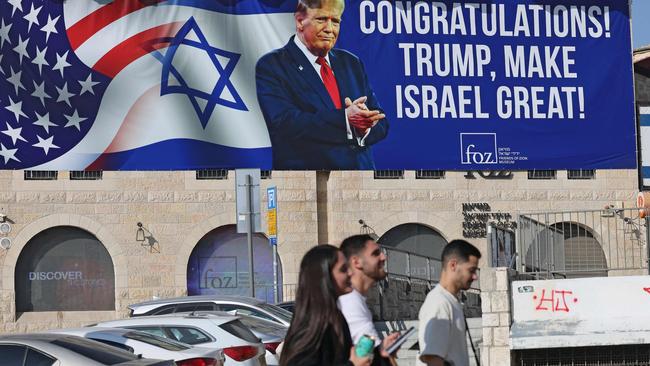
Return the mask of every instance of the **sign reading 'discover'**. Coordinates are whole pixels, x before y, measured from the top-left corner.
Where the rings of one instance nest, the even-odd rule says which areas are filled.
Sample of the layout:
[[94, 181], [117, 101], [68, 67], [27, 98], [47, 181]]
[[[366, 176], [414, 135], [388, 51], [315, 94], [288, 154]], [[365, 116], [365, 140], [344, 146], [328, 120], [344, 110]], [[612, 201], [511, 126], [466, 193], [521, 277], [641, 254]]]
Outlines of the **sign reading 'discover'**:
[[[289, 38], [295, 33], [295, 0], [63, 1], [45, 0], [0, 2], [0, 69], [4, 77], [0, 79], [0, 169], [131, 170], [225, 168], [350, 169], [418, 169], [477, 170], [634, 168], [636, 163], [629, 4], [619, 0], [527, 0], [427, 1], [347, 0], [336, 47], [358, 56], [360, 62], [332, 50], [330, 60], [342, 103], [367, 95], [369, 106], [383, 109], [387, 119], [369, 130], [347, 127], [344, 113], [336, 110], [315, 68]], [[295, 47], [292, 57], [272, 65], [269, 51]], [[259, 68], [270, 70], [270, 80]]]

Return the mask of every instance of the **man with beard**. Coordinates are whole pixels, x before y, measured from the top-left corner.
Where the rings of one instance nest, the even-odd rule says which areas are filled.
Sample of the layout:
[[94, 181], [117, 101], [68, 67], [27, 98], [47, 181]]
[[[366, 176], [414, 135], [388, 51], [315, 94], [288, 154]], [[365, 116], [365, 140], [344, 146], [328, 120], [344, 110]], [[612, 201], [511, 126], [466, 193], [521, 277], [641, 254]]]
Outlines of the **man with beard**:
[[384, 267], [386, 260], [386, 256], [376, 242], [368, 235], [354, 235], [343, 240], [340, 248], [348, 259], [348, 263], [351, 273], [352, 292], [338, 297], [338, 306], [348, 323], [353, 342], [357, 344], [362, 335], [369, 335], [375, 338], [374, 358], [372, 365], [386, 365], [391, 364], [391, 356], [385, 351], [398, 337], [400, 333], [396, 332], [386, 336], [382, 342], [372, 320], [372, 315], [366, 303], [366, 297], [369, 290], [376, 282], [385, 278], [386, 274]]
[[463, 312], [463, 307], [458, 298], [461, 291], [469, 289], [473, 281], [478, 278], [478, 264], [481, 254], [477, 248], [465, 240], [453, 240], [443, 248], [442, 257], [442, 271], [439, 284], [429, 292], [419, 312], [419, 324], [418, 335], [420, 351], [417, 366], [441, 366], [445, 365], [464, 366], [469, 366], [469, 358], [466, 339], [467, 324]]

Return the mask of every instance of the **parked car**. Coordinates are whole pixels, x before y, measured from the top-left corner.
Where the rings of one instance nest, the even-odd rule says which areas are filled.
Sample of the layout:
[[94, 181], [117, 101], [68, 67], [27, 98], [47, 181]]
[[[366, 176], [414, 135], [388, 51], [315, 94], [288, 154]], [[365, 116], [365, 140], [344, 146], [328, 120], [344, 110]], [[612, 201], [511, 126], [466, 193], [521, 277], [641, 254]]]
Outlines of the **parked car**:
[[[276, 353], [277, 348], [284, 339], [287, 333], [288, 327], [272, 321], [251, 316], [239, 315], [239, 319], [256, 337], [260, 339], [266, 349], [265, 358], [268, 366], [274, 366], [279, 365], [279, 359]], [[219, 312], [195, 312], [191, 314], [212, 314], [218, 316], [233, 316], [229, 313]]]
[[166, 361], [142, 358], [131, 353], [96, 341], [76, 336], [61, 334], [53, 334], [36, 333], [32, 334], [25, 334], [9, 335], [0, 337], [0, 358], [2, 366], [175, 366], [174, 361], [170, 360]]
[[284, 302], [276, 304], [276, 306], [281, 308], [293, 314], [295, 307], [295, 301], [286, 301], [288, 302]]
[[167, 314], [200, 311], [237, 311], [237, 314], [252, 316], [277, 322], [288, 327], [291, 321], [292, 313], [278, 307], [254, 298], [239, 296], [230, 296], [203, 295], [199, 296], [188, 296], [175, 298], [154, 300], [133, 304], [129, 306], [131, 317], [150, 315], [160, 315]]
[[112, 327], [134, 329], [158, 336], [175, 340], [187, 344], [222, 349], [226, 357], [225, 366], [266, 366], [265, 350], [259, 339], [240, 321], [240, 317], [229, 315], [199, 314], [169, 314], [171, 315], [145, 316], [120, 320], [101, 322], [95, 325], [102, 327]]
[[165, 338], [156, 336], [151, 334], [130, 329], [91, 327], [84, 328], [51, 330], [47, 333], [65, 334], [78, 336], [93, 340], [128, 351], [137, 355], [141, 355], [148, 358], [153, 358], [172, 359], [176, 362], [176, 366], [192, 366], [196, 365], [213, 366], [224, 366], [225, 359], [223, 350], [200, 347], [196, 347]]

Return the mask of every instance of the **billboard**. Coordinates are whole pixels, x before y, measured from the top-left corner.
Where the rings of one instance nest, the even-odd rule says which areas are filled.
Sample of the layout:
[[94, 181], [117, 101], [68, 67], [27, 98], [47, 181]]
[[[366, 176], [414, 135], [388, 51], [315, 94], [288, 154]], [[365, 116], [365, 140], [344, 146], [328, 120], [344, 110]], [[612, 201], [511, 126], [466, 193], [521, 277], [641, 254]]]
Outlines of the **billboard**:
[[636, 168], [636, 150], [629, 3], [617, 0], [478, 0], [474, 2], [361, 0], [346, 0], [344, 12], [336, 3], [294, 15], [297, 1], [271, 0], [90, 0], [60, 1], [48, 0], [40, 2], [0, 2], [0, 71], [4, 76], [0, 81], [0, 169], [87, 170], [174, 170], [213, 168], [251, 168], [289, 170], [445, 169], [449, 170]]

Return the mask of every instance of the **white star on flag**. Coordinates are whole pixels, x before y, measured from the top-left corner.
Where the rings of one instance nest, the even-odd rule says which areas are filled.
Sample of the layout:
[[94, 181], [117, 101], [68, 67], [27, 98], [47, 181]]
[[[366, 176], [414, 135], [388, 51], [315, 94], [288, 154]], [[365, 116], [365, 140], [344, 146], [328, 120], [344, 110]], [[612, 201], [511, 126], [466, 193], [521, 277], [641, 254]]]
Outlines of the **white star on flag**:
[[19, 59], [19, 63], [22, 64], [22, 61], [23, 57], [27, 57], [28, 59], [30, 58], [27, 49], [28, 44], [29, 40], [29, 36], [23, 41], [22, 37], [20, 34], [19, 37], [18, 45], [12, 49], [20, 56]]
[[14, 72], [13, 68], [10, 67], [11, 72], [11, 76], [6, 80], [13, 85], [15, 90], [16, 95], [18, 96], [18, 92], [20, 88], [21, 89], [26, 90], [21, 81], [21, 77], [22, 71], [17, 72]]
[[45, 65], [50, 66], [50, 65], [45, 58], [45, 57], [47, 50], [47, 46], [42, 50], [41, 51], [37, 45], [36, 48], [36, 55], [32, 62], [33, 63], [39, 66], [39, 74], [42, 74], [42, 66]]
[[4, 157], [4, 162], [5, 166], [7, 164], [9, 160], [14, 160], [20, 162], [20, 160], [15, 157], [15, 155], [18, 149], [6, 149], [4, 145], [0, 143], [0, 156]]
[[76, 94], [68, 92], [67, 82], [65, 82], [63, 86], [63, 88], [55, 87], [57, 91], [59, 96], [58, 95], [57, 102], [65, 101], [71, 108], [70, 97], [71, 97], [75, 95]]
[[41, 102], [44, 107], [44, 98], [51, 98], [51, 96], [46, 93], [44, 89], [45, 85], [44, 86], [45, 81], [42, 81], [40, 85], [35, 82], [37, 81], [33, 81], [34, 85], [34, 92], [30, 95], [40, 99]]
[[77, 128], [80, 132], [81, 126], [80, 128], [80, 123], [86, 120], [87, 120], [87, 118], [81, 117], [77, 114], [79, 113], [75, 109], [72, 116], [64, 115], [64, 116], [67, 120], [67, 124], [63, 127], [69, 127], [73, 126]]
[[52, 70], [59, 70], [61, 74], [62, 78], [64, 73], [64, 68], [67, 67], [71, 66], [67, 61], [67, 56], [69, 51], [66, 51], [63, 55], [59, 55], [57, 52], [56, 56], [57, 60], [55, 65]]
[[21, 136], [22, 127], [14, 128], [7, 122], [6, 121], [7, 130], [0, 131], [1, 132], [6, 135], [11, 137], [12, 141], [12, 143], [15, 147], [17, 140], [21, 140], [22, 141], [27, 142], [27, 140]]
[[84, 81], [79, 81], [80, 84], [82, 88], [79, 94], [79, 95], [83, 95], [86, 91], [94, 95], [93, 85], [94, 86], [100, 83], [92, 80], [92, 74], [89, 74], [86, 80]]
[[23, 113], [22, 108], [22, 101], [20, 101], [16, 103], [14, 103], [11, 97], [9, 97], [9, 101], [10, 105], [5, 107], [7, 109], [13, 113], [14, 113], [17, 122], [19, 121], [19, 117], [21, 116], [27, 118], [27, 116]]
[[43, 116], [42, 116], [37, 112], [35, 112], [36, 116], [38, 117], [37, 121], [33, 122], [34, 125], [40, 126], [44, 128], [47, 134], [48, 133], [49, 135], [49, 127], [53, 126], [57, 126], [56, 124], [52, 123], [49, 119], [49, 113], [47, 113]]
[[21, 11], [19, 12], [23, 12], [21, 1], [22, 0], [8, 0], [8, 3], [13, 7], [11, 16], [13, 17], [15, 12], [17, 9]]
[[12, 25], [11, 23], [7, 24], [5, 24], [4, 19], [2, 19], [0, 25], [0, 48], [3, 46], [5, 41], [10, 44], [11, 44], [9, 33], [11, 29]]
[[32, 2], [30, 12], [26, 15], [23, 18], [29, 22], [27, 31], [29, 32], [33, 24], [40, 25], [40, 23], [38, 19], [38, 15], [40, 12], [42, 8], [42, 6], [41, 6], [36, 9], [35, 10], [34, 5]]
[[49, 152], [49, 149], [54, 148], [59, 148], [59, 147], [53, 144], [53, 140], [54, 136], [52, 136], [47, 139], [42, 139], [38, 134], [37, 137], [39, 141], [38, 143], [32, 145], [32, 146], [37, 147], [43, 148], [46, 156]]
[[57, 18], [52, 19], [50, 15], [48, 13], [48, 20], [46, 25], [41, 28], [41, 31], [44, 31], [46, 34], [46, 42], [47, 42], [51, 33], [57, 33], [58, 35], [58, 31], [56, 29], [56, 24], [60, 16], [55, 17]]

